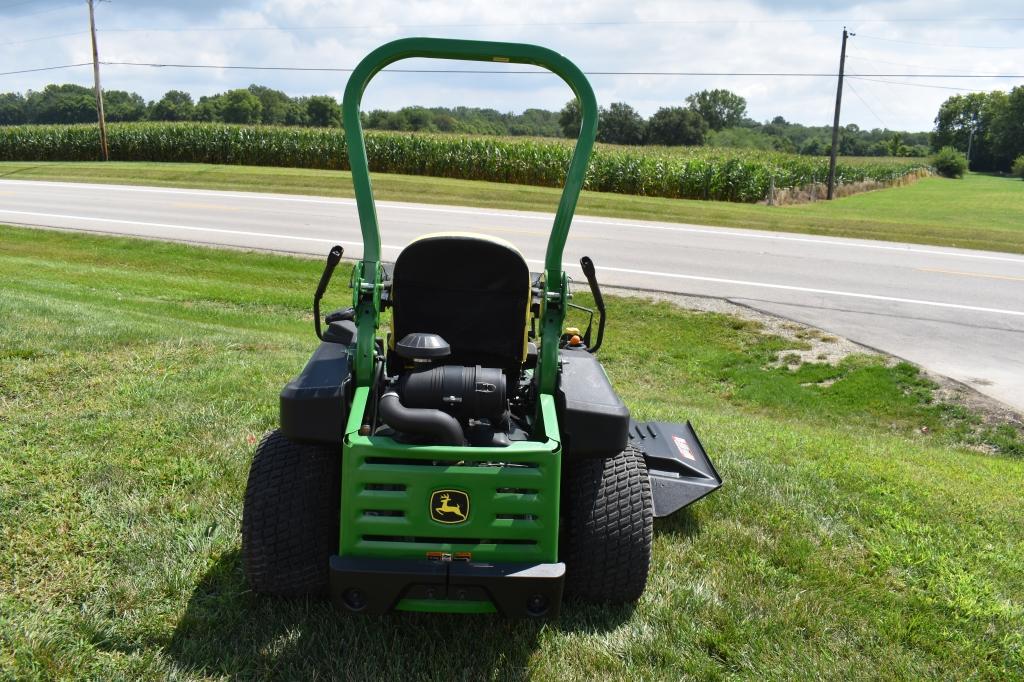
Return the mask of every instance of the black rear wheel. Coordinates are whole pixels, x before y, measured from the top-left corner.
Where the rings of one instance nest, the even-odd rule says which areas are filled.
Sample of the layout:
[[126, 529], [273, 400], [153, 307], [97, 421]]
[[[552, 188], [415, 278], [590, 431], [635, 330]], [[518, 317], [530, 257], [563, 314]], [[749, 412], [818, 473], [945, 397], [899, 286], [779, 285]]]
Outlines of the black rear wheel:
[[256, 449], [249, 473], [242, 518], [242, 552], [245, 571], [250, 584], [256, 592], [285, 597], [327, 597], [329, 588], [329, 557], [337, 552], [340, 490], [340, 448], [321, 447], [294, 443], [276, 430], [267, 434]]
[[647, 582], [653, 536], [653, 508], [649, 477], [642, 452], [628, 445], [626, 450], [611, 458], [568, 460], [564, 462], [563, 488], [565, 525], [563, 547], [566, 566], [565, 594], [587, 601], [617, 603], [635, 601], [642, 595]]

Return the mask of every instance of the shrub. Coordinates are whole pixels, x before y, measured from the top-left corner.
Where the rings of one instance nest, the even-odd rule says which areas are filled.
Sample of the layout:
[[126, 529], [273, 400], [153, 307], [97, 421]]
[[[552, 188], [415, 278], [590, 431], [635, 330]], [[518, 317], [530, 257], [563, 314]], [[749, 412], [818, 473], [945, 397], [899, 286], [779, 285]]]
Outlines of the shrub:
[[961, 178], [967, 170], [968, 164], [965, 155], [949, 145], [942, 148], [932, 160], [932, 164], [936, 170], [936, 172], [942, 176], [950, 178]]
[[1019, 178], [1024, 179], [1024, 154], [1021, 154], [1016, 158], [1011, 167], [1011, 174], [1015, 177]]

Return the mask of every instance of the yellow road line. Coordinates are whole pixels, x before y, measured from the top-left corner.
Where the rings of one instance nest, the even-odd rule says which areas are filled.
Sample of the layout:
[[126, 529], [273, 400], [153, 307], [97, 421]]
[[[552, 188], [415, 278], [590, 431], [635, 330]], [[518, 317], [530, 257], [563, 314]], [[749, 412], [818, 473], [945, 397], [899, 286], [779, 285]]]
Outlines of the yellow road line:
[[919, 271], [964, 276], [1013, 281], [1024, 281], [1024, 277], [1018, 276], [1002, 275], [968, 272], [948, 270], [936, 268], [915, 268]]

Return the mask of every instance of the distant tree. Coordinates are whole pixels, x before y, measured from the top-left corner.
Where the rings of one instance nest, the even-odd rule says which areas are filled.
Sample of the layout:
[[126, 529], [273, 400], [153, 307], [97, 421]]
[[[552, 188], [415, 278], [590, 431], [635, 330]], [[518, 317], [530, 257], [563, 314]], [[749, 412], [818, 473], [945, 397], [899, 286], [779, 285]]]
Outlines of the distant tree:
[[997, 169], [1004, 172], [1011, 171], [1013, 163], [1018, 156], [1024, 153], [1024, 86], [1016, 86], [1008, 93], [994, 92], [993, 95], [1000, 95], [993, 107], [992, 141], [995, 160]]
[[271, 125], [279, 125], [285, 122], [291, 98], [283, 92], [259, 85], [253, 84], [248, 87], [248, 91], [258, 98], [261, 104], [260, 123]]
[[[890, 156], [897, 157], [903, 157], [910, 156], [912, 151], [910, 147], [904, 143], [902, 134], [895, 132], [884, 142], [885, 153]], [[868, 155], [872, 155], [870, 150]]]
[[26, 123], [28, 121], [26, 103], [25, 97], [18, 93], [2, 93], [0, 96], [0, 125], [17, 125]]
[[451, 114], [443, 113], [435, 113], [433, 117], [433, 128], [440, 132], [455, 132], [458, 126], [458, 122]]
[[679, 107], [665, 107], [660, 109], [648, 120], [646, 144], [663, 145], [702, 145], [709, 127], [700, 114], [695, 111]]
[[337, 101], [329, 96], [313, 96], [308, 98], [307, 105], [307, 109], [308, 125], [322, 127], [340, 127], [342, 124], [342, 114], [341, 107]]
[[689, 107], [701, 115], [712, 130], [719, 130], [740, 125], [744, 119], [746, 111], [746, 99], [728, 90], [720, 89], [713, 90], [705, 90], [692, 94], [685, 99]]
[[780, 138], [769, 135], [761, 130], [744, 127], [732, 127], [719, 131], [710, 131], [706, 138], [706, 145], [715, 147], [744, 148], [767, 150], [776, 150], [780, 142]]
[[413, 131], [418, 131], [431, 130], [433, 115], [431, 111], [423, 107], [417, 106], [403, 108], [402, 111], [406, 123], [403, 129]]
[[979, 129], [986, 127], [987, 121], [986, 110], [989, 98], [989, 93], [977, 92], [964, 95], [956, 95], [949, 98], [941, 105], [935, 119], [935, 129], [930, 140], [936, 150], [946, 146], [951, 146], [966, 153], [972, 129], [977, 133]]
[[147, 113], [147, 106], [145, 100], [137, 93], [115, 90], [109, 90], [103, 92], [105, 119], [110, 122], [123, 122], [138, 121], [144, 119]]
[[558, 123], [563, 135], [568, 138], [578, 138], [581, 126], [581, 112], [577, 98], [573, 98], [562, 109], [559, 114]]
[[507, 125], [507, 132], [511, 135], [527, 135], [553, 137], [557, 137], [562, 135], [557, 113], [542, 109], [533, 108], [524, 110], [520, 115], [510, 115]]
[[369, 129], [386, 129], [390, 118], [390, 112], [380, 109], [376, 109], [364, 114], [363, 115], [363, 127]]
[[260, 99], [245, 89], [235, 89], [222, 94], [223, 102], [220, 114], [223, 121], [229, 123], [251, 124], [261, 122], [262, 106]]
[[26, 95], [27, 122], [34, 123], [80, 123], [96, 121], [97, 117], [93, 89], [71, 84], [60, 85], [52, 84], [47, 86], [41, 91], [29, 91]]
[[284, 121], [285, 125], [309, 126], [308, 103], [308, 97], [297, 97], [290, 99], [288, 106], [285, 112], [285, 117]]
[[813, 138], [809, 138], [799, 147], [799, 154], [819, 156], [829, 154], [829, 145], [824, 140]]
[[965, 153], [970, 149], [970, 165], [972, 169], [986, 171], [1009, 171], [1015, 157], [1024, 151], [1024, 87], [1018, 85], [1009, 92], [995, 91], [987, 93], [972, 93], [950, 97], [939, 108], [930, 142], [933, 150], [948, 146]]
[[642, 117], [629, 105], [623, 102], [611, 103], [609, 108], [600, 110], [597, 138], [601, 142], [626, 145], [642, 145], [645, 135], [645, 123]]
[[215, 122], [222, 121], [222, 112], [224, 101], [223, 95], [220, 94], [211, 96], [201, 96], [195, 107], [194, 114], [194, 119], [198, 121], [209, 122]]
[[152, 120], [169, 121], [180, 121], [191, 120], [195, 114], [195, 107], [191, 94], [178, 90], [170, 90], [150, 108], [149, 116]]

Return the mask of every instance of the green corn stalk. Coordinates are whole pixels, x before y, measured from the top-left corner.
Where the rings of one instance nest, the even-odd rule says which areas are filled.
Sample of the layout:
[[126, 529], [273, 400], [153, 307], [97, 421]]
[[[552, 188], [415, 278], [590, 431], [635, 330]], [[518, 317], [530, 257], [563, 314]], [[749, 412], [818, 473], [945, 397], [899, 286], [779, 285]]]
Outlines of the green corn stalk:
[[[776, 190], [805, 187], [827, 175], [828, 159], [760, 150], [696, 147], [624, 147], [600, 144], [592, 156], [585, 186], [588, 190], [649, 196], [757, 203], [765, 198], [773, 177]], [[108, 128], [111, 159], [123, 161], [155, 161], [290, 167], [335, 170], [348, 170], [345, 134], [341, 129], [234, 125], [192, 122], [113, 123]], [[365, 136], [370, 171], [555, 187], [562, 186], [572, 151], [571, 140], [385, 132], [376, 131]], [[98, 161], [98, 132], [93, 125], [0, 126], [0, 161]], [[842, 159], [837, 166], [837, 184], [869, 180], [891, 182], [928, 168], [922, 159]]]

